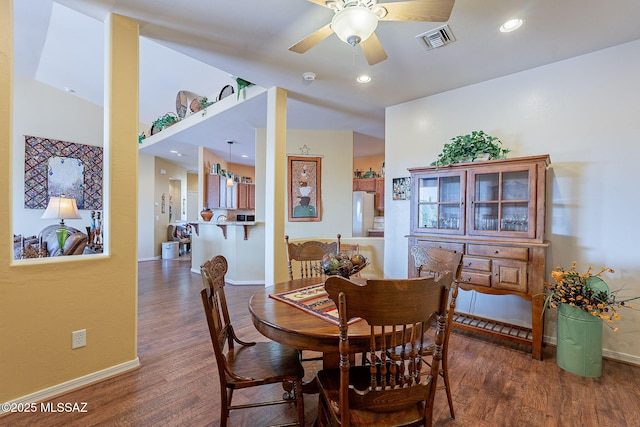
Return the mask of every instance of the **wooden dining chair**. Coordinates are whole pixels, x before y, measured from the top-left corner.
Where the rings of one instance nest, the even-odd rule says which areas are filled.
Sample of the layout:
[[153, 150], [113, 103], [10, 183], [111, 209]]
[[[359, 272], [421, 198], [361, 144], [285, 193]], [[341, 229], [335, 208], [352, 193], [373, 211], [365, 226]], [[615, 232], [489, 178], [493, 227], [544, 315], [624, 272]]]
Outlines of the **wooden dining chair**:
[[318, 277], [325, 277], [324, 272], [321, 266], [321, 261], [324, 254], [329, 253], [338, 253], [339, 242], [324, 242], [312, 240], [298, 243], [289, 242], [289, 236], [285, 234], [285, 241], [287, 248], [287, 256], [289, 279], [294, 280], [294, 270], [300, 272], [297, 278]]
[[[226, 259], [222, 256], [217, 256], [200, 267], [204, 288], [201, 295], [217, 364], [220, 383], [221, 408], [220, 413], [220, 426], [225, 427], [231, 410], [273, 405], [294, 403], [297, 407], [297, 423], [284, 424], [304, 426], [304, 407], [302, 391], [303, 368], [298, 359], [298, 350], [273, 341], [265, 342], [244, 342], [237, 337], [231, 323], [224, 292], [225, 276], [228, 267]], [[234, 390], [276, 383], [293, 383], [292, 394], [285, 393], [282, 399], [267, 401], [263, 400], [241, 405], [231, 405]]]
[[[462, 252], [450, 250], [434, 246], [425, 247], [420, 245], [416, 245], [411, 248], [411, 253], [414, 258], [415, 265], [419, 277], [423, 274], [438, 278], [445, 272], [451, 272], [455, 275], [451, 288], [446, 320], [447, 327], [443, 345], [443, 352], [440, 373], [443, 379], [443, 384], [439, 389], [445, 389], [451, 418], [455, 418], [451, 388], [448, 372], [448, 351], [450, 335], [453, 325], [453, 321], [455, 314], [456, 299], [458, 294], [458, 283], [460, 278], [462, 267]], [[425, 344], [423, 347], [423, 355], [427, 356], [431, 354], [433, 350], [433, 345]]]
[[[337, 254], [340, 242], [340, 234], [337, 234], [337, 242], [326, 242], [311, 240], [298, 243], [289, 242], [289, 236], [285, 234], [285, 241], [287, 248], [287, 258], [289, 279], [294, 280], [294, 271], [300, 271], [296, 278], [318, 277], [320, 283], [326, 276], [321, 265], [322, 258], [324, 254], [329, 253]], [[307, 354], [306, 357], [300, 350], [300, 360], [305, 362], [322, 360], [322, 356], [316, 354], [312, 355]]]
[[[364, 286], [338, 276], [330, 276], [325, 283], [325, 288], [338, 307], [339, 315], [339, 368], [319, 370], [317, 377], [320, 392], [318, 410], [318, 425], [347, 426], [356, 425], [431, 426], [435, 391], [446, 329], [445, 316], [441, 311], [448, 294], [448, 286], [453, 278], [452, 273], [446, 273], [440, 279], [428, 278], [368, 280]], [[349, 320], [359, 317], [370, 325], [370, 349], [367, 353], [368, 364], [351, 367], [349, 341]], [[421, 336], [426, 333], [424, 326], [429, 325], [435, 317], [437, 325], [434, 338], [435, 345], [430, 366], [423, 360]]]

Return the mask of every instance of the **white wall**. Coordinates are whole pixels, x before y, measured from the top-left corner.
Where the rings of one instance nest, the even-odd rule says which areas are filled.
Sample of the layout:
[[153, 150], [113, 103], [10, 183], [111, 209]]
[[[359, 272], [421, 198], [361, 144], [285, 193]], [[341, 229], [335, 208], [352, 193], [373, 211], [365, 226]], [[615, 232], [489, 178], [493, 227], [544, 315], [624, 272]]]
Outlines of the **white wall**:
[[[13, 107], [14, 111], [13, 130], [12, 162], [15, 166], [12, 171], [12, 222], [13, 233], [28, 236], [37, 234], [46, 226], [57, 222], [56, 221], [39, 219], [45, 209], [24, 209], [24, 167], [25, 161], [24, 136], [29, 135], [87, 145], [103, 146], [103, 111], [101, 107], [83, 100], [76, 96], [32, 80], [16, 78], [14, 82]], [[67, 225], [85, 232], [85, 227], [89, 225], [90, 210], [80, 210], [82, 219], [64, 221]]]
[[[386, 170], [388, 179], [385, 204], [385, 275], [392, 277], [407, 277], [407, 242], [405, 237], [409, 232], [409, 202], [390, 200], [390, 178], [408, 176], [407, 167], [428, 165], [434, 160], [444, 144], [452, 137], [481, 129], [501, 139], [506, 148], [512, 149], [510, 157], [550, 153], [552, 166], [548, 179], [546, 239], [552, 243], [547, 253], [546, 277], [556, 265], [569, 266], [574, 259], [585, 270], [589, 265], [614, 267], [616, 273], [604, 278], [612, 290], [624, 287], [621, 296], [640, 296], [640, 258], [637, 247], [640, 236], [637, 219], [640, 211], [640, 198], [636, 187], [638, 166], [640, 159], [640, 119], [640, 40], [590, 54], [388, 108], [386, 114]], [[519, 298], [510, 296], [500, 297], [466, 293], [459, 298], [459, 310], [524, 324], [530, 323], [530, 305]], [[606, 355], [640, 364], [640, 311], [623, 310], [617, 334], [605, 326], [603, 342]], [[555, 336], [555, 311], [547, 311], [545, 336]]]

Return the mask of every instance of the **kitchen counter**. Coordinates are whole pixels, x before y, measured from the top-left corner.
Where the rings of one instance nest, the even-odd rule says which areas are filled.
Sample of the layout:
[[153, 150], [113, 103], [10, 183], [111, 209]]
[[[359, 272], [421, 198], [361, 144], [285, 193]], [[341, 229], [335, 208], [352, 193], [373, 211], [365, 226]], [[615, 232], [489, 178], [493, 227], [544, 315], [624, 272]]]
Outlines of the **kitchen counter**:
[[222, 255], [227, 259], [229, 267], [226, 277], [227, 282], [231, 284], [264, 284], [265, 277], [264, 257], [252, 257], [251, 254], [263, 254], [265, 249], [264, 223], [253, 221], [226, 221], [222, 222], [210, 221], [198, 221], [191, 223], [195, 230], [197, 225], [198, 232], [192, 234], [192, 263], [191, 268], [193, 272], [200, 273], [200, 266], [217, 255]]

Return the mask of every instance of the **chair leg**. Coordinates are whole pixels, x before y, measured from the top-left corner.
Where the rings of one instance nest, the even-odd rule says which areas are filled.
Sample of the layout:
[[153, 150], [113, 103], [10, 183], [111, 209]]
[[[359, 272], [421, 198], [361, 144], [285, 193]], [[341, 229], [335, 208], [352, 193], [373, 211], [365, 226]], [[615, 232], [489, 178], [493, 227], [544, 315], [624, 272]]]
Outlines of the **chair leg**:
[[450, 409], [450, 413], [451, 419], [455, 419], [452, 396], [451, 391], [448, 374], [447, 358], [443, 358], [441, 362], [442, 366], [441, 373], [443, 378], [448, 404]]
[[220, 418], [220, 427], [227, 427], [227, 422], [229, 415], [229, 408], [231, 404], [233, 393], [233, 389], [228, 389], [226, 390], [222, 390], [221, 396], [222, 402], [221, 401]]
[[304, 407], [304, 397], [302, 391], [302, 380], [297, 380], [294, 384], [294, 392], [296, 396], [296, 403], [298, 416], [298, 420], [299, 426], [304, 427], [305, 423], [304, 416], [305, 418]]
[[282, 396], [284, 400], [292, 400], [296, 399], [295, 390], [295, 383], [289, 382], [290, 381], [286, 381], [282, 382], [282, 387], [285, 391]]
[[324, 399], [322, 395], [323, 394], [318, 394], [317, 421], [316, 419], [315, 427], [323, 427], [327, 425], [326, 418], [327, 416], [325, 412], [324, 403]]

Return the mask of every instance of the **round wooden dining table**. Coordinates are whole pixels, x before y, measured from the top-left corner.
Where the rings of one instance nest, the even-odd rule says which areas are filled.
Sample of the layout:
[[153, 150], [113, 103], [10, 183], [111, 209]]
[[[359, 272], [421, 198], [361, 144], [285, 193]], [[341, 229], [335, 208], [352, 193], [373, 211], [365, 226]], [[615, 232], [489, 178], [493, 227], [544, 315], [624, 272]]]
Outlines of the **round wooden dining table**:
[[[274, 286], [267, 287], [254, 293], [249, 302], [249, 308], [253, 323], [259, 332], [273, 340], [301, 350], [312, 350], [324, 353], [324, 367], [337, 367], [338, 354], [339, 330], [338, 326], [311, 314], [301, 309], [270, 297], [270, 295], [294, 290], [324, 282], [325, 278], [321, 277], [297, 279], [279, 283]], [[349, 342], [350, 350], [355, 353], [367, 351], [370, 346], [370, 327], [366, 321], [361, 320], [349, 325]], [[354, 283], [365, 279], [354, 279]]]

